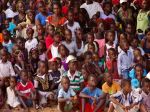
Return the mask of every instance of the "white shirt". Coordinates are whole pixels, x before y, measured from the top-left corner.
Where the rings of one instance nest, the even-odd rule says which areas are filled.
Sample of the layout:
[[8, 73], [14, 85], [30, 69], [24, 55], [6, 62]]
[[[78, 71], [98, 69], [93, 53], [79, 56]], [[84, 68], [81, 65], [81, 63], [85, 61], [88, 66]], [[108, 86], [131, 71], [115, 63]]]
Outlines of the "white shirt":
[[17, 96], [15, 95], [14, 90], [9, 87], [8, 86], [6, 92], [7, 90], [7, 104], [12, 107], [14, 108], [18, 106], [19, 104], [20, 106], [20, 103]]
[[115, 20], [115, 16], [114, 15], [110, 13], [108, 16], [103, 12], [101, 13], [100, 14], [100, 18], [105, 19], [110, 18], [114, 20]]
[[73, 41], [70, 43], [69, 44], [65, 41], [63, 41], [62, 44], [66, 46], [66, 47], [69, 51], [70, 55], [72, 53], [74, 53], [75, 49], [75, 41]]
[[103, 10], [99, 3], [98, 2], [94, 2], [94, 0], [92, 4], [88, 4], [87, 6], [87, 3], [83, 3], [80, 7], [80, 8], [84, 8], [87, 12], [89, 16], [90, 20], [94, 14], [95, 15], [97, 12], [103, 12]]
[[6, 17], [7, 18], [14, 18], [17, 14], [18, 16], [18, 12], [14, 12], [9, 8], [5, 11]]
[[25, 48], [27, 49], [28, 53], [29, 53], [31, 49], [36, 47], [38, 43], [37, 39], [35, 38], [31, 39], [33, 40], [27, 40], [25, 43]]
[[4, 78], [7, 77], [11, 76], [15, 76], [15, 74], [14, 70], [10, 61], [8, 61], [5, 63], [2, 62], [2, 60], [0, 60], [0, 77]]
[[74, 22], [73, 26], [69, 26], [68, 23], [68, 21], [66, 21], [65, 24], [67, 24], [67, 28], [71, 30], [72, 34], [72, 39], [73, 41], [77, 39], [76, 38], [75, 31], [80, 28], [80, 26], [78, 22]]
[[75, 46], [75, 50], [77, 54], [77, 56], [80, 56], [84, 51], [84, 44], [82, 40], [81, 47], [80, 49], [79, 49], [76, 42]]
[[58, 45], [56, 48], [53, 44], [51, 47], [51, 50], [52, 58], [59, 57], [58, 49]]

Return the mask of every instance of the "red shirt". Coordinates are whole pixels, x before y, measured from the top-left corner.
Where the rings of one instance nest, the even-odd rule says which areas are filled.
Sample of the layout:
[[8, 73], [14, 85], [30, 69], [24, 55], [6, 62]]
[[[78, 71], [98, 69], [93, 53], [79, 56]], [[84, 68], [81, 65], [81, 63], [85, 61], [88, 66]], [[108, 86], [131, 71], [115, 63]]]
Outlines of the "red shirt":
[[49, 46], [51, 46], [54, 41], [52, 37], [49, 35], [45, 38], [46, 49], [47, 48], [48, 50]]
[[16, 89], [20, 92], [26, 96], [30, 96], [32, 91], [34, 90], [34, 87], [32, 82], [30, 81], [27, 82], [25, 86], [21, 81], [17, 83], [17, 88]]

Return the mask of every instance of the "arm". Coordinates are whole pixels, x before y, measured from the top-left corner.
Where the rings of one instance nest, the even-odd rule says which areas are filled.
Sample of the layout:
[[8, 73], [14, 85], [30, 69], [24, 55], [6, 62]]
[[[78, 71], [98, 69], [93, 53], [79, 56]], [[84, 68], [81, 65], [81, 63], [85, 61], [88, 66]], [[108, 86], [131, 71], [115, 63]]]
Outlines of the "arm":
[[80, 92], [79, 96], [83, 98], [91, 99], [94, 98], [90, 96], [85, 94], [86, 93]]
[[117, 62], [118, 68], [118, 73], [120, 77], [121, 75], [121, 58], [119, 54]]
[[10, 64], [9, 68], [10, 70], [10, 74], [11, 76], [15, 76], [15, 73], [11, 63]]

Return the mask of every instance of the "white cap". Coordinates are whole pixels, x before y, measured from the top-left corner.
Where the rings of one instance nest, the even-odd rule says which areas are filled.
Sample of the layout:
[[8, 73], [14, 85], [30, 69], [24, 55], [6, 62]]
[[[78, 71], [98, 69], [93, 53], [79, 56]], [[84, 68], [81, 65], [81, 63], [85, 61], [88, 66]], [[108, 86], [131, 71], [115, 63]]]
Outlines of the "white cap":
[[146, 76], [146, 79], [147, 77], [150, 81], [150, 71]]
[[72, 56], [74, 55], [69, 55], [66, 60], [66, 63], [69, 63], [71, 60], [72, 62], [77, 61], [76, 57]]
[[127, 0], [120, 0], [120, 4], [121, 4], [125, 2], [127, 2]]

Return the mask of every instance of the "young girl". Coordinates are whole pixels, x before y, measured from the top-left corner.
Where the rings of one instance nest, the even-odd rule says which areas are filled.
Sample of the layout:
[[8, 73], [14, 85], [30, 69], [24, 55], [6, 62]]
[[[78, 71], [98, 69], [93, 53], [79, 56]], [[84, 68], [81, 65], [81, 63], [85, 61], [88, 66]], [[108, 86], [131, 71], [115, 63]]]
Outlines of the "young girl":
[[44, 40], [45, 32], [45, 31], [44, 27], [40, 24], [39, 23], [36, 27], [38, 35], [36, 38], [38, 41], [39, 43], [40, 40]]
[[109, 31], [106, 32], [105, 37], [107, 41], [105, 42], [107, 42], [106, 45], [106, 56], [108, 59], [108, 49], [112, 48], [116, 49], [116, 46], [114, 42], [115, 38], [115, 36], [114, 32], [109, 30]]
[[33, 38], [33, 36], [34, 30], [32, 28], [28, 28], [26, 32], [28, 37], [28, 39], [25, 43], [25, 47], [28, 51], [28, 55], [31, 49], [36, 47], [38, 43], [37, 39], [35, 38]]
[[116, 50], [114, 48], [110, 48], [108, 51], [108, 59], [106, 61], [106, 68], [109, 70], [107, 71], [113, 75], [113, 79], [119, 79], [119, 77], [117, 67], [117, 57]]
[[50, 25], [47, 26], [47, 36], [45, 38], [45, 42], [47, 50], [49, 47], [49, 45], [50, 47], [53, 42], [54, 42], [53, 38], [54, 34], [54, 26], [50, 24]]
[[69, 54], [74, 54], [75, 52], [75, 43], [76, 42], [72, 41], [72, 35], [71, 30], [67, 29], [65, 31], [65, 41], [62, 42], [62, 44], [66, 46], [66, 47], [69, 51]]
[[103, 95], [102, 90], [101, 90], [95, 86], [97, 86], [97, 77], [96, 79], [95, 75], [90, 75], [88, 78], [88, 86], [86, 87], [81, 91], [79, 96], [82, 98], [82, 111], [80, 112], [101, 112], [103, 111], [103, 107], [102, 106], [104, 105], [105, 99], [105, 95]]
[[67, 56], [69, 55], [69, 51], [64, 45], [60, 45], [58, 48], [58, 52], [59, 52], [62, 64], [62, 66], [66, 72], [68, 69], [68, 64], [66, 62]]
[[67, 111], [72, 112], [77, 112], [75, 106], [74, 108], [74, 104], [77, 102], [77, 98], [76, 94], [72, 88], [70, 88], [70, 81], [68, 77], [63, 76], [61, 80], [61, 83], [62, 87], [59, 91], [58, 98], [58, 107], [60, 112], [69, 112]]
[[40, 42], [39, 40], [38, 46], [38, 50], [39, 58], [41, 61], [45, 61], [46, 59], [46, 48], [45, 43], [42, 39]]
[[93, 43], [90, 43], [89, 42], [88, 47], [87, 51], [92, 53], [92, 55], [95, 51], [95, 45]]
[[58, 48], [60, 44], [61, 40], [61, 38], [60, 34], [56, 32], [54, 35], [54, 39], [53, 37], [54, 41], [53, 44], [50, 46], [49, 47], [46, 52], [47, 56], [48, 59], [55, 58], [55, 57], [59, 57]]
[[7, 92], [7, 103], [8, 109], [9, 107], [12, 108], [16, 108], [21, 109], [21, 105], [19, 101], [19, 99], [16, 94], [17, 94], [15, 88], [17, 83], [16, 78], [17, 77], [10, 77], [9, 84], [10, 82], [10, 84], [9, 88], [8, 86], [6, 90]]

